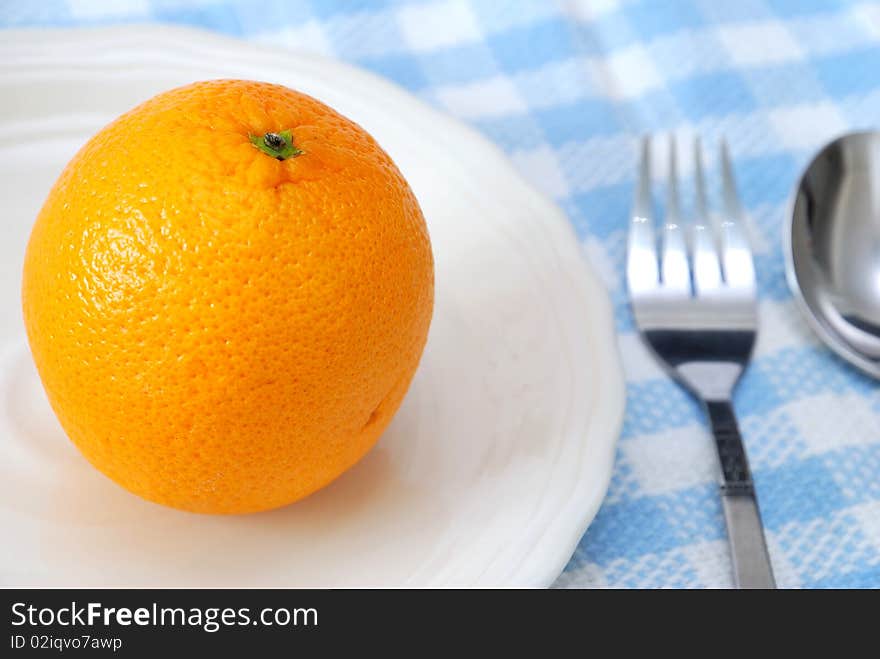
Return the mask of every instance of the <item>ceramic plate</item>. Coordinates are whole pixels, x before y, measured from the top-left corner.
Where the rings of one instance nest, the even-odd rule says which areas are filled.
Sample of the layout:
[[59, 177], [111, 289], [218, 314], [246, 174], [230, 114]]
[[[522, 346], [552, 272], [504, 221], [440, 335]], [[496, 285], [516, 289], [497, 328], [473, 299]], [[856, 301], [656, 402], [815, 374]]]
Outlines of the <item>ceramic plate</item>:
[[[92, 30], [4, 32], [0, 50], [0, 175], [3, 205], [0, 236], [0, 584], [74, 586], [547, 586], [558, 576], [601, 503], [610, 475], [625, 400], [609, 300], [586, 262], [567, 219], [514, 171], [500, 152], [480, 136], [378, 77], [334, 61], [269, 49], [192, 30], [154, 26]], [[363, 125], [395, 159], [417, 195], [427, 218], [436, 257], [436, 307], [426, 351], [408, 396], [385, 435], [363, 461], [329, 487], [299, 503], [277, 511], [238, 517], [199, 516], [147, 503], [127, 493], [89, 466], [66, 438], [50, 410], [27, 349], [20, 311], [20, 269], [30, 226], [52, 182], [80, 144], [112, 118], [158, 92], [198, 79], [237, 77], [279, 82], [317, 97]]]

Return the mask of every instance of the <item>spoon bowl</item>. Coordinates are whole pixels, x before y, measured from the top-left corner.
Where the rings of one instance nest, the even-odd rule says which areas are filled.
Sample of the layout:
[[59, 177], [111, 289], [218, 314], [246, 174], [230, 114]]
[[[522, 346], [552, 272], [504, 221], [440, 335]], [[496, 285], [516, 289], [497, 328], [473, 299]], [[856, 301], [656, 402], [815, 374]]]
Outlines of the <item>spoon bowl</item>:
[[836, 139], [821, 149], [806, 168], [795, 189], [785, 235], [786, 271], [789, 284], [810, 324], [822, 340], [841, 357], [875, 378], [880, 378], [880, 132], [857, 132]]

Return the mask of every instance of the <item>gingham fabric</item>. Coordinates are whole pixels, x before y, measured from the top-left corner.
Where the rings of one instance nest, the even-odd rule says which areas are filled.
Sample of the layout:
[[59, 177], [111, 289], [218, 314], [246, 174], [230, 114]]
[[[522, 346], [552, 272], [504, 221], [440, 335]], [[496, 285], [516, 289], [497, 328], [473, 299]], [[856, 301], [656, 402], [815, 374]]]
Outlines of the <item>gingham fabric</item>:
[[731, 145], [741, 195], [752, 222], [760, 287], [761, 331], [755, 358], [738, 390], [735, 401], [756, 480], [778, 583], [784, 587], [880, 587], [880, 389], [820, 346], [804, 324], [785, 284], [781, 239], [786, 203], [798, 174], [816, 148], [839, 133], [880, 123], [880, 4], [824, 0], [600, 0], [564, 1], [428, 0], [416, 2], [296, 1], [229, 2], [157, 0], [49, 0], [34, 2], [0, 1], [0, 25], [5, 27], [98, 25], [126, 22], [167, 22], [196, 26], [263, 43], [337, 57], [390, 78], [424, 100], [474, 126], [506, 151], [521, 173], [564, 207], [586, 254], [606, 282], [614, 304], [628, 388], [627, 411], [608, 497], [556, 585], [563, 587], [727, 587], [731, 581], [724, 526], [715, 480], [713, 447], [700, 409], [654, 365], [635, 335], [623, 280], [625, 235], [636, 167], [636, 137], [644, 133], [700, 133], [708, 146], [724, 133]]

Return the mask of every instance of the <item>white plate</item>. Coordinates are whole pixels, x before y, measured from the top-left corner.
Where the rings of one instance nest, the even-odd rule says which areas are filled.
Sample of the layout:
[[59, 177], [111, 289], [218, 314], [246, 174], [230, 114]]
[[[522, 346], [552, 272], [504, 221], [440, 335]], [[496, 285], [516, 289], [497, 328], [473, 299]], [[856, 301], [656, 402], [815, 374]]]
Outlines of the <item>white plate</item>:
[[[567, 219], [523, 180], [489, 142], [382, 79], [334, 61], [267, 49], [197, 31], [164, 27], [113, 28], [109, 30], [4, 32], [0, 52], [0, 180], [4, 210], [0, 228], [0, 585], [333, 586], [549, 585], [557, 577], [598, 508], [607, 488], [625, 397], [608, 298], [582, 256]], [[413, 385], [399, 413], [375, 449], [360, 464], [329, 487], [299, 503], [274, 512], [238, 517], [195, 516], [147, 503], [125, 492], [88, 465], [64, 436], [45, 399], [26, 346], [19, 302], [20, 271], [27, 234], [48, 189], [75, 149], [114, 116], [158, 92], [196, 79], [238, 77], [278, 82], [314, 95], [365, 126], [394, 158], [416, 192], [427, 217], [436, 257], [436, 308], [427, 348]]]

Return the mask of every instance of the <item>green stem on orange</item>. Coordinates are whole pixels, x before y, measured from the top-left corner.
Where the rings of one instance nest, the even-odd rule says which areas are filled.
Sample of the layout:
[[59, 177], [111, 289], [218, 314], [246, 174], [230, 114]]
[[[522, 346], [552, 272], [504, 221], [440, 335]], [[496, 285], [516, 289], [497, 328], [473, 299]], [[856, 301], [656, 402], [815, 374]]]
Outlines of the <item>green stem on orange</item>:
[[297, 148], [293, 143], [293, 138], [290, 130], [278, 132], [268, 132], [261, 136], [259, 135], [249, 134], [249, 140], [253, 145], [264, 153], [278, 160], [283, 160], [300, 155], [304, 152]]

